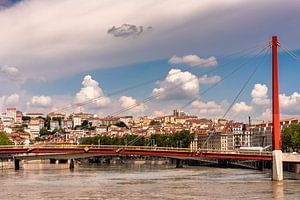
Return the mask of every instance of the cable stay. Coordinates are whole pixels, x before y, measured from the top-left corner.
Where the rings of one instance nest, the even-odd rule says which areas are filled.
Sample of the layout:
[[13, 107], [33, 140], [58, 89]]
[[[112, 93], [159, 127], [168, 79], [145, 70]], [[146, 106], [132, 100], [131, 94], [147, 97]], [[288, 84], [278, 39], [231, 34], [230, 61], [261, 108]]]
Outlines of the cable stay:
[[[137, 103], [133, 104], [126, 108], [124, 108], [120, 110], [110, 114], [109, 116], [116, 116], [122, 113], [130, 110], [134, 108], [150, 101], [159, 97], [163, 95], [163, 93], [162, 92], [150, 96]], [[234, 70], [229, 74], [226, 76], [219, 82], [213, 85], [213, 86], [206, 90], [202, 93], [200, 94], [202, 95], [214, 87], [227, 78], [232, 75], [246, 64], [252, 59], [250, 58], [247, 59], [247, 60], [240, 65]], [[176, 89], [186, 83], [191, 81], [195, 79], [194, 77], [182, 82], [181, 82], [172, 86], [173, 87], [169, 87], [168, 90], [169, 91]], [[198, 78], [204, 75], [205, 74], [211, 73], [211, 72], [216, 70], [217, 69], [213, 69], [208, 72], [202, 73], [199, 76], [198, 74]], [[268, 48], [268, 46], [264, 47], [256, 56], [259, 56], [264, 50]], [[192, 100], [189, 104], [194, 101], [196, 100]], [[186, 103], [185, 107], [187, 105]], [[199, 98], [198, 96], [197, 99]]]
[[285, 45], [280, 44], [279, 47], [282, 49], [288, 54], [296, 61], [300, 63], [300, 57], [291, 50], [284, 46]]
[[269, 49], [265, 54], [264, 58], [261, 61], [254, 69], [248, 78], [244, 83], [240, 90], [232, 102], [223, 115], [222, 118], [225, 118], [226, 116], [229, 112], [240, 96], [248, 84], [255, 74], [259, 68], [263, 63], [263, 60], [266, 58], [269, 51]]
[[[117, 116], [136, 107], [148, 102], [161, 96], [164, 93], [158, 93], [154, 95], [152, 95], [139, 102], [134, 104], [115, 112], [108, 115], [109, 116]], [[231, 76], [247, 64], [252, 60], [250, 56], [246, 61], [239, 65], [232, 71], [224, 77], [221, 80], [221, 81], [215, 84], [211, 87], [206, 90], [202, 93], [199, 95], [202, 95], [207, 92], [211, 89], [218, 85], [218, 84]], [[196, 78], [194, 77], [185, 81], [172, 86], [173, 87], [168, 88], [168, 91], [173, 90], [194, 79]], [[203, 73], [202, 73], [196, 77], [198, 78], [204, 75], [204, 74], [208, 74], [213, 72], [221, 68], [219, 67], [220, 68], [215, 68], [210, 70], [210, 71]], [[265, 45], [263, 49], [258, 52], [255, 56], [256, 57], [260, 56], [269, 46], [270, 45]], [[140, 136], [139, 136], [134, 139], [135, 140], [130, 141], [127, 145], [132, 145], [142, 137]], [[193, 102], [194, 100], [189, 103], [189, 104]], [[197, 100], [199, 98], [198, 96]], [[187, 105], [188, 104], [184, 105], [187, 106]]]
[[[65, 111], [75, 108], [73, 107], [78, 107], [83, 106], [94, 103], [99, 100], [104, 99], [102, 98], [114, 96], [118, 94], [123, 93], [127, 91], [132, 90], [157, 81], [164, 78], [164, 76], [160, 76], [160, 77], [153, 79], [148, 80], [131, 86], [120, 89], [108, 94], [109, 95], [97, 97], [78, 103], [58, 109], [56, 110], [59, 111]], [[255, 50], [256, 50], [261, 47], [266, 45], [267, 44], [265, 41], [254, 45], [249, 48], [245, 48], [233, 53], [226, 56], [222, 56], [218, 58], [219, 60], [222, 59], [227, 59], [231, 57], [239, 55], [239, 54], [248, 52], [248, 54]], [[173, 76], [181, 72], [189, 71], [190, 70], [203, 66], [207, 65], [213, 62], [215, 62], [215, 60], [211, 60], [203, 63], [201, 65], [193, 66], [188, 67], [182, 71], [172, 74], [169, 76]]]
[[[227, 115], [233, 106], [248, 84], [255, 74], [259, 68], [263, 63], [263, 62], [267, 56], [267, 55], [269, 51], [269, 49], [265, 54], [263, 58], [261, 60], [256, 66], [252, 72], [242, 86], [240, 90], [230, 105], [225, 112], [222, 117], [223, 118]], [[211, 137], [211, 135], [210, 134], [203, 144], [201, 148], [202, 149], [204, 149], [208, 142]], [[200, 153], [199, 151], [198, 153]]]
[[[199, 96], [191, 100], [183, 106], [180, 108], [183, 109], [187, 107], [195, 101], [199, 99], [200, 97], [201, 96], [202, 96], [218, 85], [225, 80], [230, 77], [242, 68], [252, 60], [250, 57], [249, 59], [244, 62], [243, 63], [239, 65], [233, 70], [228, 74], [225, 76], [218, 82], [214, 84], [210, 87], [205, 90], [201, 93], [200, 94]], [[266, 47], [259, 52], [255, 57], [259, 57], [268, 47], [268, 46]]]

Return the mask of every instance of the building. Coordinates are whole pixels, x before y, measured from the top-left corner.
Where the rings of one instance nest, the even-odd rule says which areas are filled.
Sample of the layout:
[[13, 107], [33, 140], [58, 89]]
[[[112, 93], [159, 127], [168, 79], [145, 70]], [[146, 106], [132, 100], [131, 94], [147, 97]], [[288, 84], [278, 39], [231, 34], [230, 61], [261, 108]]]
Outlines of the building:
[[61, 127], [60, 124], [59, 120], [51, 120], [50, 123], [50, 128], [53, 132], [54, 129], [59, 129]]
[[29, 113], [25, 113], [24, 116], [27, 116], [31, 118], [39, 118], [37, 117], [42, 118], [43, 118], [46, 116], [42, 113], [28, 112]]
[[124, 122], [127, 126], [131, 126], [133, 123], [133, 116], [121, 116], [120, 119], [120, 121]]
[[66, 117], [66, 115], [62, 113], [61, 113], [52, 112], [48, 113], [48, 115], [51, 119], [54, 118], [58, 118], [65, 119]]
[[[251, 140], [252, 146], [260, 146], [264, 147], [270, 145], [272, 145], [272, 136], [273, 124], [270, 120], [269, 122], [264, 122], [255, 124], [251, 129], [252, 137], [252, 142]], [[300, 118], [289, 118], [280, 121], [280, 128], [281, 130], [285, 127], [291, 124], [295, 124], [300, 123]]]
[[14, 122], [16, 122], [17, 114], [16, 108], [7, 108], [6, 116], [13, 119]]
[[82, 122], [85, 120], [87, 120], [94, 117], [94, 115], [92, 114], [80, 112], [81, 113], [74, 113], [69, 117], [72, 119], [73, 123], [73, 127], [80, 126], [81, 126]]
[[173, 110], [173, 115], [176, 116], [186, 116], [186, 113], [178, 108]]
[[233, 133], [234, 148], [237, 149], [241, 147], [250, 147], [251, 145], [251, 132], [248, 125], [241, 123], [233, 123], [230, 127]]
[[220, 150], [222, 151], [233, 150], [234, 148], [233, 138], [233, 134], [234, 133], [223, 130], [218, 130], [214, 131], [211, 131], [207, 133], [209, 134], [204, 134], [198, 135], [198, 140], [199, 148], [204, 149]]
[[44, 120], [40, 118], [31, 118], [29, 124], [28, 122], [28, 126], [29, 132], [33, 135], [35, 136], [33, 137], [38, 137], [39, 135], [40, 130], [44, 127]]

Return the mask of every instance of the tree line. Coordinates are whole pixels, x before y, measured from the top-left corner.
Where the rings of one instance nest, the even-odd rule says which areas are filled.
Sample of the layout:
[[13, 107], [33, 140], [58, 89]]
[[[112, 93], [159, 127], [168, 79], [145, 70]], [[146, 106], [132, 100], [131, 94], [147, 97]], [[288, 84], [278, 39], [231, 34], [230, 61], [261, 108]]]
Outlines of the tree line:
[[92, 145], [118, 145], [139, 146], [149, 146], [170, 147], [176, 147], [187, 148], [189, 147], [191, 142], [194, 138], [194, 134], [192, 134], [188, 131], [184, 130], [180, 131], [173, 134], [153, 134], [149, 137], [133, 135], [125, 135], [122, 137], [99, 136], [85, 138], [80, 142], [81, 144]]

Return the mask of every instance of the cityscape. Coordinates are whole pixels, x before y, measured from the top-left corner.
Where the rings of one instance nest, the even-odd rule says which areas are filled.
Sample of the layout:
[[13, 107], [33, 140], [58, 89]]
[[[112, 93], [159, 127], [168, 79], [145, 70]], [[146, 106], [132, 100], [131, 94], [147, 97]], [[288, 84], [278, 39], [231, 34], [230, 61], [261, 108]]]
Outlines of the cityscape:
[[88, 0], [0, 0], [0, 186], [1, 199], [17, 200], [22, 199], [38, 200], [103, 199], [111, 200], [140, 199], [148, 200], [159, 199], [279, 199], [299, 199], [300, 187], [300, 44], [299, 35], [300, 1], [267, 0], [263, 1], [255, 0], [250, 1], [236, 0], [219, 1], [179, 0]]
[[[192, 116], [179, 109], [174, 109], [172, 114], [163, 116], [149, 117], [145, 116], [141, 117], [125, 116], [96, 117], [95, 114], [79, 112], [68, 115], [62, 113], [52, 112], [47, 114], [30, 112], [23, 113], [15, 108], [7, 108], [6, 112], [1, 114], [0, 131], [6, 133], [13, 145], [48, 144], [84, 144], [84, 139], [99, 136], [105, 136], [113, 138], [121, 138], [127, 135], [132, 136], [139, 136], [150, 139], [152, 135], [168, 135], [183, 131], [188, 132], [194, 136], [189, 143], [184, 145], [178, 141], [177, 147], [182, 147], [194, 149], [202, 148], [222, 150], [229, 150], [240, 149], [240, 147], [263, 147], [272, 145], [272, 122], [263, 122], [252, 124], [250, 116], [248, 124], [241, 122], [223, 119], [214, 119], [200, 118], [197, 116]], [[291, 124], [299, 124], [300, 118], [288, 118], [281, 121], [281, 129]], [[149, 145], [157, 145], [154, 140], [148, 140]], [[140, 142], [132, 143], [129, 145], [136, 145]], [[102, 145], [110, 145], [105, 143], [102, 140]], [[101, 141], [95, 144], [101, 145]], [[160, 144], [164, 146], [169, 144]]]

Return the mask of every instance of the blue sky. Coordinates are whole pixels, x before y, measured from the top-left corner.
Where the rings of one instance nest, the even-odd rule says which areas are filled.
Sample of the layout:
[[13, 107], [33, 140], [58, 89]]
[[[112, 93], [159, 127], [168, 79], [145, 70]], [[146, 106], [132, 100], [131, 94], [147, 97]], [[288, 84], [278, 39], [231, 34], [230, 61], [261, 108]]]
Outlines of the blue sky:
[[[125, 108], [155, 93], [155, 88], [161, 92], [175, 83], [200, 74], [206, 74], [210, 69], [218, 69], [207, 76], [215, 80], [223, 78], [237, 63], [241, 63], [250, 57], [251, 63], [205, 95], [199, 95], [207, 88], [215, 84], [197, 80], [188, 86], [174, 91], [146, 104], [142, 104], [124, 114], [143, 115], [154, 115], [170, 113], [173, 108], [180, 107], [197, 95], [200, 98], [185, 110], [190, 113], [205, 117], [219, 117], [229, 105], [261, 57], [255, 59], [253, 53], [244, 58], [239, 56], [231, 58], [234, 63], [225, 65], [228, 61], [220, 58], [237, 50], [249, 47], [262, 41], [270, 40], [272, 35], [278, 35], [279, 41], [299, 55], [299, 40], [300, 30], [298, 25], [300, 2], [294, 1], [251, 1], [226, 1], [222, 2], [202, 1], [151, 1], [122, 1], [44, 0], [2, 1], [0, 12], [0, 43], [0, 84], [4, 86], [0, 90], [0, 107], [3, 111], [7, 107], [14, 106], [23, 111], [36, 111], [47, 112], [67, 106], [103, 96], [103, 99], [78, 109], [103, 115]], [[270, 118], [271, 66], [271, 55], [269, 54], [264, 62], [237, 101], [228, 117], [235, 119], [245, 118], [249, 115], [266, 120]], [[300, 109], [293, 109], [300, 104], [300, 81], [298, 77], [300, 70], [299, 64], [283, 52], [279, 52], [280, 82], [280, 90], [284, 117], [291, 117], [300, 115]], [[110, 97], [106, 96], [113, 91], [151, 79], [155, 79], [159, 81]], [[200, 65], [193, 70], [189, 70], [190, 74], [183, 73], [184, 69], [195, 64], [195, 60], [205, 61], [211, 57], [217, 59], [214, 66], [204, 67]], [[173, 73], [172, 69], [181, 69], [175, 82], [168, 74]], [[170, 60], [175, 54], [181, 63], [171, 63]], [[190, 62], [184, 61], [185, 56], [197, 56], [188, 58]]]

